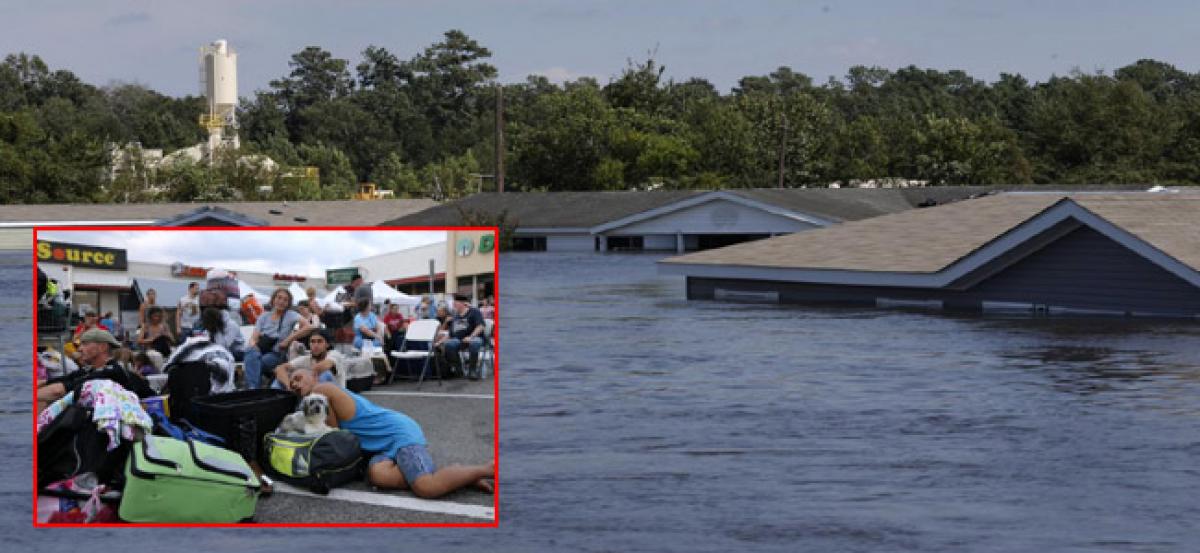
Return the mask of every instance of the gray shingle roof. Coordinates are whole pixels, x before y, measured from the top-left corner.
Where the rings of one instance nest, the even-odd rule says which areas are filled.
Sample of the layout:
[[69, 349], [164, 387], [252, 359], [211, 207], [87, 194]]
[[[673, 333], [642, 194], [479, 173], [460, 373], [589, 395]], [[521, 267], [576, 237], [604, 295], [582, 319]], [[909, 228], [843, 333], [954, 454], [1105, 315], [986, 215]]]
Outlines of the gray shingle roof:
[[1200, 192], [1183, 192], [1175, 194], [1003, 194], [924, 209], [917, 209], [790, 235], [669, 258], [664, 263], [912, 273], [934, 273], [942, 270], [1066, 197], [1187, 265], [1200, 270]]
[[[440, 226], [464, 224], [458, 208], [496, 215], [505, 210], [522, 228], [588, 228], [664, 206], [712, 191], [679, 190], [675, 191], [552, 192], [496, 193], [478, 194], [388, 222], [389, 225]], [[732, 189], [727, 191], [745, 198], [837, 221], [862, 219], [907, 210], [930, 197], [941, 203], [968, 197], [989, 191], [989, 187], [938, 187], [914, 191], [898, 189]]]
[[566, 228], [589, 227], [659, 207], [702, 193], [698, 191], [607, 191], [603, 192], [516, 192], [476, 194], [454, 202], [446, 203], [424, 211], [389, 221], [387, 225], [408, 226], [447, 226], [464, 224], [458, 208], [496, 215], [504, 211], [523, 228]]

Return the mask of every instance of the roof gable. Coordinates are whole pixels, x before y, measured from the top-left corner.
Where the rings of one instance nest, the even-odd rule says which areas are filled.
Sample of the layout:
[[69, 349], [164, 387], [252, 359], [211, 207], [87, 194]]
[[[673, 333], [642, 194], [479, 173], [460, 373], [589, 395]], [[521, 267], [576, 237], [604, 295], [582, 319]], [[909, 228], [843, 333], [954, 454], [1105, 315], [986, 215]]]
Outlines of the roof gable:
[[177, 226], [181, 227], [196, 226], [223, 226], [246, 227], [269, 226], [266, 221], [248, 216], [234, 211], [217, 206], [203, 206], [191, 211], [156, 221], [156, 226]]
[[[868, 220], [799, 234], [666, 259], [659, 263], [661, 272], [703, 276], [728, 276], [737, 272], [741, 277], [857, 285], [936, 287], [963, 285], [966, 277], [990, 264], [997, 270], [1003, 269], [1005, 257], [1032, 240], [1044, 239], [1055, 226], [1086, 225], [1190, 283], [1200, 287], [1200, 242], [1190, 242], [1174, 237], [1172, 227], [1146, 220], [1141, 210], [1118, 205], [1129, 197], [1086, 197], [1079, 200], [1053, 195], [1019, 195], [988, 198]], [[1200, 222], [1200, 196], [1188, 198], [1194, 204], [1174, 206], [1158, 214], [1170, 221], [1181, 220], [1186, 239]], [[1093, 209], [1141, 222], [1140, 233], [1132, 232], [1097, 214]], [[1161, 196], [1154, 200], [1159, 207], [1167, 204]]]

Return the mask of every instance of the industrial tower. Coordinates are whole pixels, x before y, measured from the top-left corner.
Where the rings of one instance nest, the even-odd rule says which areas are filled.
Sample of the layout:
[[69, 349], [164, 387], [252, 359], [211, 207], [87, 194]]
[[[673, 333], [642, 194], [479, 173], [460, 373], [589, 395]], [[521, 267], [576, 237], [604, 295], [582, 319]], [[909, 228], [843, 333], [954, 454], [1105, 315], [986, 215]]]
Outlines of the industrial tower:
[[236, 149], [240, 146], [237, 134], [236, 107], [238, 101], [237, 88], [237, 54], [228, 45], [226, 40], [222, 39], [202, 47], [200, 51], [200, 62], [201, 94], [205, 97], [207, 113], [200, 114], [199, 124], [208, 131], [207, 155], [211, 161], [218, 148], [228, 147]]

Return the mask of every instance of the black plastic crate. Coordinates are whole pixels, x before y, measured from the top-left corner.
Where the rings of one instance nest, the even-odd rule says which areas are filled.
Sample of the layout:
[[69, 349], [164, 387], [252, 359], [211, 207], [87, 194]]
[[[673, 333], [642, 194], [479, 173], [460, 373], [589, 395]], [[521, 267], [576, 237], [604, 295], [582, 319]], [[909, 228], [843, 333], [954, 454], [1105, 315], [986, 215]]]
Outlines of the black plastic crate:
[[191, 416], [189, 420], [193, 425], [224, 438], [229, 449], [239, 452], [249, 463], [261, 458], [263, 435], [276, 429], [285, 416], [295, 411], [298, 399], [292, 392], [274, 389], [254, 389], [237, 391], [193, 398], [191, 404]]

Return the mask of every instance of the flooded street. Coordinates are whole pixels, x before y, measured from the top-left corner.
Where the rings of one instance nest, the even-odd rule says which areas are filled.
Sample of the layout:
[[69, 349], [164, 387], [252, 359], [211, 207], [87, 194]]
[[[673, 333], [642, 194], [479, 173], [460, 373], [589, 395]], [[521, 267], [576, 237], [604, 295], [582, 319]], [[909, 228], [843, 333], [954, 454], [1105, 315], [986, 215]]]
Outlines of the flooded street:
[[[1003, 319], [881, 310], [686, 302], [681, 278], [656, 275], [653, 255], [529, 254], [500, 256], [500, 527], [495, 529], [176, 529], [170, 539], [186, 539], [199, 549], [254, 551], [327, 551], [336, 539], [339, 548], [435, 551], [798, 551], [1182, 551], [1200, 541], [1200, 324], [1193, 321]], [[162, 550], [166, 533], [147, 530], [33, 531], [30, 527], [28, 384], [28, 257], [0, 261], [0, 308], [3, 313], [3, 452], [6, 533], [20, 550], [65, 551], [80, 539], [129, 552]]]

